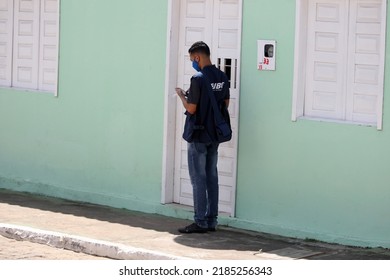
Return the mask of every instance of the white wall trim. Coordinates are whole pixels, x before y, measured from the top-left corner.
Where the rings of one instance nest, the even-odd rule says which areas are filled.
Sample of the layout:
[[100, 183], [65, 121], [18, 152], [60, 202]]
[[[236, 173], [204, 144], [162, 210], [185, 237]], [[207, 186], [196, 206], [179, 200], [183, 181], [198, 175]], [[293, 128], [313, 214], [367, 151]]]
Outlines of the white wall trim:
[[174, 202], [173, 201], [174, 167], [175, 157], [174, 158], [175, 142], [176, 116], [176, 106], [174, 89], [177, 84], [177, 73], [178, 45], [180, 0], [169, 0], [168, 3], [167, 41], [166, 49], [165, 90], [164, 119], [163, 159], [162, 170], [162, 188], [161, 203], [165, 204]]
[[[239, 62], [237, 66], [237, 78], [236, 76], [237, 86], [239, 94], [236, 100], [236, 105], [238, 109], [238, 113], [236, 117], [237, 121], [238, 128], [240, 123], [240, 107], [241, 85], [241, 73], [242, 51], [242, 40], [243, 18], [243, 1], [239, 0], [239, 11], [240, 25], [238, 33], [239, 43], [238, 49], [237, 51], [239, 59]], [[237, 192], [238, 187], [237, 183], [238, 163], [239, 138], [239, 129], [237, 129], [233, 136], [235, 142], [237, 146], [235, 153], [236, 158], [234, 167], [233, 168], [233, 178], [235, 185], [234, 192], [232, 192], [232, 197], [231, 212], [229, 213], [231, 217], [236, 217]]]
[[295, 39], [294, 62], [294, 75], [293, 88], [292, 111], [292, 121], [297, 121], [298, 118], [304, 116], [304, 85], [300, 82], [305, 79], [305, 72], [306, 74], [305, 64], [299, 62], [306, 58], [306, 33], [304, 29], [307, 21], [307, 0], [296, 0], [296, 16]]
[[383, 118], [384, 96], [384, 81], [385, 75], [386, 59], [386, 48], [387, 42], [386, 38], [387, 22], [387, 0], [382, 0], [382, 19], [384, 19], [384, 25], [383, 23], [381, 29], [382, 39], [384, 43], [385, 44], [381, 44], [380, 56], [382, 60], [383, 58], [384, 63], [384, 67], [381, 67], [379, 75], [379, 85], [383, 85], [383, 89], [379, 95], [378, 94], [378, 99], [383, 101], [382, 102], [378, 102], [377, 115], [377, 129], [382, 131], [383, 127]]
[[58, 16], [57, 21], [58, 19], [57, 30], [57, 73], [57, 77], [54, 94], [54, 97], [58, 97], [59, 87], [59, 74], [60, 56], [60, 34], [61, 16], [61, 0], [58, 0], [58, 4], [57, 2], [58, 8]]

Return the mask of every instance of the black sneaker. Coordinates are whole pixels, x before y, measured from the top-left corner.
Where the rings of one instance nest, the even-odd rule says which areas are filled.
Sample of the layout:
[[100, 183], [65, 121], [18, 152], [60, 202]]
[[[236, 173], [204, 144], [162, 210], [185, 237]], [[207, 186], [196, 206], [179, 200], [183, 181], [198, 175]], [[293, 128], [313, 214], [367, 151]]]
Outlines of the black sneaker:
[[208, 230], [210, 232], [216, 232], [216, 227], [208, 227], [207, 231]]
[[183, 228], [179, 228], [178, 231], [181, 233], [207, 233], [208, 229], [209, 228], [203, 228], [199, 226], [195, 223], [192, 224]]

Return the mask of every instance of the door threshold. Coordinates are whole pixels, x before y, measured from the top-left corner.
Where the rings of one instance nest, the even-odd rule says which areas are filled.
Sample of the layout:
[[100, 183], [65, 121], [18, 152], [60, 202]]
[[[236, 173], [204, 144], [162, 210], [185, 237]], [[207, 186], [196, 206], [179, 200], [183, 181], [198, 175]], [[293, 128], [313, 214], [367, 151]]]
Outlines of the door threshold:
[[[180, 211], [189, 212], [193, 213], [194, 211], [192, 206], [184, 205], [176, 203], [168, 203], [164, 205], [172, 209]], [[220, 212], [219, 211], [218, 216], [227, 217], [231, 217], [230, 213], [224, 212]]]

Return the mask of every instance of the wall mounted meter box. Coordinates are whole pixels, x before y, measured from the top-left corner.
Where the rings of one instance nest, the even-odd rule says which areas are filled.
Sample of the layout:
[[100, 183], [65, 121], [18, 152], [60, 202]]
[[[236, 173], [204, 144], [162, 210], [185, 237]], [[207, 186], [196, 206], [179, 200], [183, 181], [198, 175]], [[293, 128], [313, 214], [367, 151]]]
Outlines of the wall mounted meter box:
[[258, 40], [258, 70], [275, 70], [276, 62], [276, 41], [274, 40]]

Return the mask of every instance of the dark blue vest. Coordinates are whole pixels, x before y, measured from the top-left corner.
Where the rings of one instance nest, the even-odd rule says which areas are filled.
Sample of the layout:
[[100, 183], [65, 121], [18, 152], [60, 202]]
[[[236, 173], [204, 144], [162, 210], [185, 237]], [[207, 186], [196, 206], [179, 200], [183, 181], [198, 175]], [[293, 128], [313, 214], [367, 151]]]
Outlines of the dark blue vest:
[[[230, 98], [229, 89], [229, 82], [226, 74], [213, 65], [205, 67], [199, 72], [194, 75], [191, 80], [191, 83], [195, 82], [198, 83], [200, 90], [200, 96], [195, 115], [191, 115], [186, 111], [186, 121], [184, 129], [183, 138], [189, 142], [196, 142], [205, 143], [218, 142], [217, 140], [215, 122], [211, 101], [207, 92], [210, 88], [206, 81], [210, 83], [219, 108], [224, 112], [228, 114], [226, 109], [225, 100]], [[207, 81], [204, 76], [204, 74], [207, 78]]]

